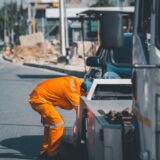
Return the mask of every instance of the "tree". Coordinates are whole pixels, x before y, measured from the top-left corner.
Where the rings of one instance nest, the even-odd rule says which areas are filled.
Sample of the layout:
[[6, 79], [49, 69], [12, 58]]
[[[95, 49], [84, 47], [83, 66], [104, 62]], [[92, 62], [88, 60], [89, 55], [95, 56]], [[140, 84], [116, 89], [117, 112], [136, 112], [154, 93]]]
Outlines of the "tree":
[[4, 35], [4, 12], [1, 8], [0, 13], [0, 39], [3, 39]]
[[16, 2], [10, 2], [12, 3], [5, 4], [0, 10], [0, 38], [3, 39], [4, 37], [4, 29], [6, 29], [7, 33], [8, 36], [10, 40], [13, 39], [13, 33], [18, 36], [27, 33], [27, 9], [23, 9], [22, 4], [18, 8]]

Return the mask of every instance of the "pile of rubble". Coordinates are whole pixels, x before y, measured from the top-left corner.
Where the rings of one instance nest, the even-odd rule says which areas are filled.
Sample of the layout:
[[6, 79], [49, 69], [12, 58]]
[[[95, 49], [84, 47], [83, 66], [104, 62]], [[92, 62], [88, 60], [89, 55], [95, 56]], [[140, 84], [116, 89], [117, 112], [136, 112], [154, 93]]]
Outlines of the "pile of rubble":
[[[44, 38], [43, 33], [40, 32], [29, 35], [21, 36], [19, 37], [20, 41], [20, 45], [18, 46], [14, 49], [13, 58], [13, 62], [20, 63], [28, 62], [41, 63], [49, 63], [53, 64], [62, 63], [66, 63], [63, 61], [58, 61], [60, 54], [60, 45], [61, 45], [59, 40], [55, 39], [51, 42], [48, 41]], [[84, 62], [84, 58], [89, 57], [87, 56], [94, 55], [95, 53], [95, 49], [97, 45], [96, 44], [92, 42], [86, 41], [84, 42], [80, 41], [75, 43], [74, 43], [70, 46], [69, 51], [70, 49], [69, 56], [70, 62], [76, 65], [76, 64], [81, 63], [83, 64]]]
[[38, 63], [39, 62], [52, 61], [56, 59], [59, 53], [59, 49], [53, 48], [51, 45], [51, 43], [45, 40], [42, 33], [38, 32], [40, 33], [31, 34], [33, 35], [20, 36], [20, 45], [15, 48], [14, 53], [13, 60], [16, 62], [20, 62], [18, 63], [29, 61], [33, 62], [33, 61]]
[[39, 62], [39, 61], [43, 62], [41, 61], [46, 61], [54, 59], [56, 59], [58, 55], [57, 51], [53, 49], [44, 48], [40, 46], [37, 44], [38, 45], [30, 46], [17, 46], [14, 51], [14, 58], [13, 56], [14, 61], [19, 62], [34, 61]]

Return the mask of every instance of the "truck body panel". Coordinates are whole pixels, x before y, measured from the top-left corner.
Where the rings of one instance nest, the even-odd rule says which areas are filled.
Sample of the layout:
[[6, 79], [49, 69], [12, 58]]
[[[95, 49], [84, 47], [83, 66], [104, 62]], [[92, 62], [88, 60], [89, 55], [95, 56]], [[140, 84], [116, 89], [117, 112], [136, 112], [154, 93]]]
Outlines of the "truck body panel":
[[156, 38], [157, 34], [156, 30], [156, 26], [159, 20], [156, 19], [158, 11], [158, 4], [156, 0], [152, 1], [148, 0], [137, 0], [136, 4], [135, 23], [133, 37], [133, 64], [137, 64], [137, 67], [133, 70], [133, 74], [135, 77], [135, 82], [136, 83], [132, 84], [136, 86], [134, 88], [135, 92], [133, 110], [138, 119], [140, 136], [140, 153], [139, 157], [143, 160], [147, 159], [148, 160], [159, 160], [159, 150], [160, 145], [159, 136], [160, 136], [159, 131], [159, 126], [158, 128], [160, 113], [159, 115], [160, 102], [159, 104], [160, 87], [159, 83], [160, 79], [160, 72], [159, 68], [160, 60], [160, 51], [156, 44]]
[[87, 128], [86, 137], [86, 143], [88, 151], [88, 159], [91, 160], [108, 160], [112, 159], [113, 160], [118, 160], [116, 159], [122, 160], [122, 126], [118, 124], [114, 125], [109, 123], [105, 118], [105, 116], [101, 115], [98, 111], [98, 110], [102, 110], [106, 113], [110, 112], [112, 110], [119, 112], [120, 112], [128, 108], [129, 108], [131, 112], [132, 100], [103, 100], [105, 101], [91, 100], [93, 101], [88, 100], [84, 97], [82, 97], [80, 107], [81, 105], [80, 112], [82, 115], [83, 109], [87, 109], [88, 113], [87, 111], [88, 116], [86, 120], [86, 130]]

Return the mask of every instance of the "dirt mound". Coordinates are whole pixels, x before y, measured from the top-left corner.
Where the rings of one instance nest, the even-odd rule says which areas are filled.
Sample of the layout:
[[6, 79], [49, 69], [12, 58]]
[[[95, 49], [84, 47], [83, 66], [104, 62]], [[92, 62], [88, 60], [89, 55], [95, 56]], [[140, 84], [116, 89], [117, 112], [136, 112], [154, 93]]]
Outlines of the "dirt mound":
[[53, 49], [46, 49], [44, 46], [44, 48], [40, 45], [36, 45], [34, 46], [17, 46], [14, 51], [14, 60], [21, 62], [24, 61], [45, 61], [49, 59], [53, 59], [53, 58], [57, 57], [57, 51]]
[[37, 33], [36, 33], [28, 35], [20, 36], [20, 44], [22, 45], [17, 46], [14, 50], [14, 56], [13, 58], [14, 62], [18, 62], [22, 63], [27, 61], [28, 62], [32, 61], [31, 62], [35, 61], [38, 62], [42, 62], [51, 61], [56, 58], [59, 53], [59, 49], [53, 48], [53, 47], [49, 41], [44, 39], [43, 33], [39, 32]]

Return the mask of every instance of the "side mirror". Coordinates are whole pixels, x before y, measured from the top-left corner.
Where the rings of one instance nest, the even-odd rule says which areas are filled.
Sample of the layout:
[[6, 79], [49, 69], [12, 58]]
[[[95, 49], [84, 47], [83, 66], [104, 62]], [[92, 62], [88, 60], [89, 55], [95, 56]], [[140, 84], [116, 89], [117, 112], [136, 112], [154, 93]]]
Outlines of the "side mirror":
[[103, 12], [101, 19], [101, 30], [100, 35], [101, 33], [100, 37], [101, 35], [101, 41], [103, 48], [108, 49], [110, 49], [119, 48], [123, 46], [123, 38], [122, 33], [123, 35], [122, 27], [123, 23], [122, 14], [118, 12]]
[[86, 65], [88, 66], [95, 67], [99, 67], [99, 57], [97, 56], [91, 56], [87, 58], [86, 61]]

